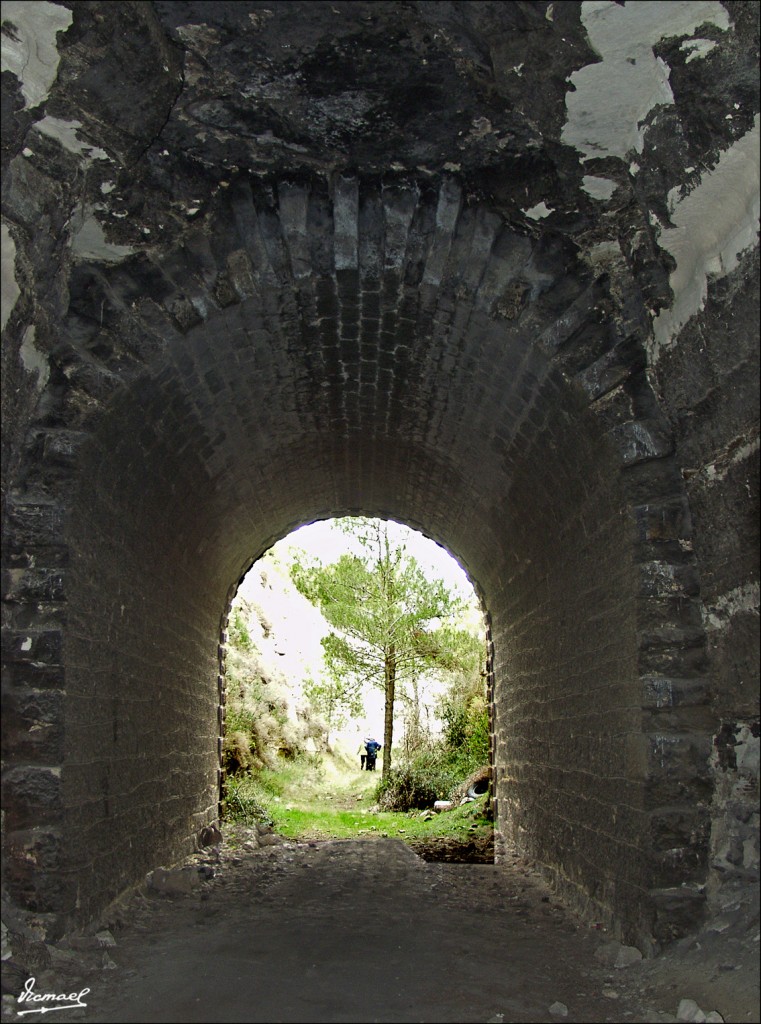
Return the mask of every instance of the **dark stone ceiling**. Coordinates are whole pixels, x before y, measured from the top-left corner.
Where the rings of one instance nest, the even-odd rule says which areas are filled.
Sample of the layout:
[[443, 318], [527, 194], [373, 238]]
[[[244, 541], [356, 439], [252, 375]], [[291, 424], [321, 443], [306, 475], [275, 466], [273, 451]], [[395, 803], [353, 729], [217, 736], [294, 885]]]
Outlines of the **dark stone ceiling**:
[[[690, 170], [714, 164], [720, 152], [752, 127], [757, 89], [755, 50], [746, 40], [754, 35], [754, 4], [725, 4], [738, 29], [709, 60], [690, 61], [679, 36], [657, 44], [667, 60], [674, 103], [648, 116], [644, 148], [633, 176], [628, 161], [604, 152], [586, 157], [562, 139], [575, 72], [601, 60], [591, 46], [581, 4], [572, 2], [237, 2], [69, 3], [73, 24], [56, 38], [61, 60], [57, 79], [44, 106], [45, 117], [76, 124], [78, 138], [95, 144], [109, 157], [91, 163], [79, 195], [95, 212], [109, 242], [141, 248], [172, 245], [195, 217], [202, 219], [215, 195], [237, 177], [295, 181], [349, 174], [368, 179], [429, 181], [450, 173], [462, 181], [466, 202], [485, 203], [527, 235], [566, 234], [581, 251], [616, 235], [650, 293], [645, 299], [654, 311], [668, 302], [668, 258], [655, 252], [647, 217], [651, 211], [668, 224], [667, 195], [674, 187], [690, 187]], [[26, 110], [14, 78], [6, 73], [4, 163], [15, 155], [44, 109]], [[48, 166], [60, 162], [62, 179], [71, 175], [69, 155], [40, 131], [32, 148]], [[617, 187], [613, 199], [603, 204], [581, 187], [588, 174], [608, 179]], [[727, 35], [709, 21], [699, 31], [709, 39]], [[526, 214], [542, 202], [553, 213], [544, 220]]]

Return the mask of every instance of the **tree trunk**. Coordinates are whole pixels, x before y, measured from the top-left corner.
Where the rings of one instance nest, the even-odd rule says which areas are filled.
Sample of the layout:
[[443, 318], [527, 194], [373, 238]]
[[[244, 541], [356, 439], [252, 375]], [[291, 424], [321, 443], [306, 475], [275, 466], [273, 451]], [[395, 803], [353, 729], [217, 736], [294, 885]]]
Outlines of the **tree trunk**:
[[421, 745], [422, 728], [421, 721], [420, 692], [417, 671], [413, 671], [412, 686], [413, 684], [413, 699], [410, 735], [410, 743], [411, 753], [417, 751]]
[[391, 755], [393, 736], [393, 720], [395, 693], [396, 661], [396, 655], [395, 646], [391, 645], [386, 654], [384, 666], [385, 697], [384, 732], [383, 761], [382, 778], [387, 777], [391, 767]]

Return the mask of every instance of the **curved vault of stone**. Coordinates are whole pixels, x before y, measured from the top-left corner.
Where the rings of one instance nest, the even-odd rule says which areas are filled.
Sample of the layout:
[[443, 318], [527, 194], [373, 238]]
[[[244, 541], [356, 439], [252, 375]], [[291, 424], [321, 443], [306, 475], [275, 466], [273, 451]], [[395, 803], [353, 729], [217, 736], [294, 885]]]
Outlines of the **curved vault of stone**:
[[[219, 627], [241, 575], [280, 535], [315, 518], [354, 513], [395, 517], [443, 543], [465, 566], [489, 610], [494, 645], [496, 786], [500, 830], [564, 878], [568, 890], [645, 929], [647, 868], [638, 853], [645, 830], [637, 655], [637, 580], [632, 522], [619, 478], [629, 442], [603, 396], [642, 368], [637, 349], [622, 343], [609, 313], [604, 279], [594, 280], [559, 239], [529, 240], [485, 207], [465, 205], [457, 182], [372, 184], [345, 177], [333, 185], [281, 185], [277, 192], [237, 182], [182, 250], [113, 267], [83, 264], [74, 272], [60, 367], [65, 386], [45, 408], [51, 452], [56, 422], [78, 423], [58, 445], [73, 445], [78, 484], [69, 499], [64, 770], [65, 850], [84, 914], [91, 912], [217, 814], [219, 734], [224, 726], [217, 688]], [[579, 772], [555, 763], [570, 722], [578, 734]]]
[[[696, 568], [712, 576], [716, 606], [758, 577], [724, 572], [725, 551], [706, 539], [746, 515], [746, 482], [730, 498], [743, 512], [727, 519], [693, 488], [688, 506], [679, 466], [713, 468], [715, 444], [750, 451], [738, 377], [747, 372], [740, 327], [715, 310], [706, 396], [702, 394], [703, 337], [661, 358], [664, 335], [677, 325], [670, 242], [694, 198], [699, 212], [738, 185], [709, 169], [747, 161], [758, 107], [757, 4], [304, 4], [295, 20], [292, 3], [157, 3], [5, 6], [12, 25], [4, 40], [3, 244], [16, 267], [20, 295], [4, 333], [4, 441], [9, 571], [4, 576], [9, 761], [3, 774], [7, 876], [14, 895], [31, 910], [85, 921], [145, 869], [170, 860], [217, 811], [219, 626], [241, 572], [277, 537], [310, 518], [356, 511], [395, 516], [444, 543], [468, 568], [490, 613], [494, 651], [494, 769], [500, 834], [546, 867], [561, 890], [599, 920], [616, 921], [641, 945], [683, 934], [703, 897], [713, 785], [707, 762], [720, 715], [733, 723], [748, 700], [722, 678], [721, 657], [708, 672]], [[733, 230], [746, 186], [722, 219]], [[730, 562], [754, 532], [740, 524]], [[682, 236], [688, 250], [703, 230], [694, 223]], [[738, 240], [756, 238], [743, 212]], [[705, 17], [711, 38], [690, 38]], [[708, 408], [728, 402], [726, 423]]]
[[[139, 491], [150, 466], [172, 455], [177, 475], [164, 499], [181, 507], [190, 493], [200, 538], [190, 557], [211, 546], [226, 553], [223, 575], [236, 578], [240, 566], [296, 524], [337, 511], [365, 511], [405, 518], [454, 549], [465, 562], [486, 566], [505, 539], [494, 510], [504, 517], [511, 483], [533, 459], [557, 459], [555, 480], [534, 476], [535, 506], [558, 518], [558, 489], [574, 494], [578, 457], [555, 455], [569, 437], [563, 426], [577, 420], [587, 403], [552, 360], [558, 319], [576, 302], [570, 332], [584, 331], [587, 359], [609, 349], [615, 332], [604, 320], [604, 284], [593, 285], [581, 266], [569, 276], [574, 253], [559, 242], [532, 243], [483, 207], [465, 208], [456, 182], [421, 192], [417, 185], [366, 189], [361, 198], [357, 181], [340, 180], [335, 199], [320, 191], [287, 185], [262, 209], [246, 184], [183, 249], [155, 262], [110, 270], [82, 266], [74, 279], [69, 335], [73, 352], [110, 350], [103, 370], [128, 384], [86, 427], [103, 439], [94, 458], [100, 467], [119, 464], [122, 482], [134, 471]], [[128, 365], [148, 335], [157, 352], [137, 372]], [[86, 377], [93, 364], [63, 373], [86, 393], [99, 387]], [[207, 517], [200, 506], [200, 480], [217, 496]], [[232, 514], [223, 532], [212, 528], [220, 507]], [[224, 542], [236, 521], [247, 542]], [[139, 339], [124, 337], [127, 308]], [[83, 485], [104, 494], [107, 488], [83, 474]], [[197, 489], [182, 493], [179, 481], [187, 478]], [[65, 400], [76, 405], [77, 390]], [[134, 418], [134, 432], [122, 428]]]

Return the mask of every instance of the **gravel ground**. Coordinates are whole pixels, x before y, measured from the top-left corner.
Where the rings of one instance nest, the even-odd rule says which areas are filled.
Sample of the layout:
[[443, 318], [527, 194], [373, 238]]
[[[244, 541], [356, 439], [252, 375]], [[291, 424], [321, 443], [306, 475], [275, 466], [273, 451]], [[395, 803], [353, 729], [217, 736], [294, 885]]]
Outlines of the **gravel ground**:
[[[638, 961], [619, 969], [613, 962], [622, 949], [602, 931], [580, 921], [560, 904], [529, 865], [516, 858], [504, 865], [426, 862], [398, 839], [293, 843], [269, 837], [269, 845], [260, 846], [256, 832], [238, 829], [217, 849], [188, 860], [185, 871], [168, 876], [188, 891], [162, 895], [147, 889], [122, 902], [100, 923], [109, 933], [83, 940], [83, 948], [55, 950], [53, 960], [35, 979], [36, 993], [70, 993], [88, 986], [85, 1009], [54, 1010], [44, 1003], [46, 1024], [57, 1021], [128, 1022], [443, 1022], [674, 1022], [681, 999], [693, 999], [706, 1014], [717, 1010], [726, 1021], [759, 1022], [757, 927], [740, 929], [737, 920], [652, 961]], [[35, 1007], [5, 996], [4, 1020]]]

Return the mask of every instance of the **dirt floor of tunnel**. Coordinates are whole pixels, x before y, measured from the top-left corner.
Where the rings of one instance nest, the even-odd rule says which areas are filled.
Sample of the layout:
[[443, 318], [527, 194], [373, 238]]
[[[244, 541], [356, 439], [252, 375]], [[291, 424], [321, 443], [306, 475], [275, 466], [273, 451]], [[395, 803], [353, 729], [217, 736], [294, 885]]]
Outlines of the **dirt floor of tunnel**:
[[[47, 1012], [46, 1021], [141, 1022], [419, 1022], [674, 1021], [679, 998], [691, 996], [689, 977], [651, 976], [645, 962], [621, 970], [598, 959], [601, 947], [616, 948], [604, 932], [579, 920], [559, 904], [537, 874], [517, 856], [504, 864], [429, 863], [399, 840], [280, 842], [249, 850], [239, 832], [233, 842], [187, 861], [198, 878], [190, 892], [168, 897], [141, 891], [111, 910], [105, 921], [117, 943], [102, 956], [107, 967], [78, 977], [88, 988], [87, 1009]], [[75, 973], [46, 971], [37, 981], [38, 990], [75, 991]], [[725, 1015], [726, 1020], [755, 1021], [751, 1011]], [[554, 1003], [565, 1004], [567, 1015], [550, 1012]], [[706, 973], [703, 963], [692, 970], [696, 976]], [[199, 863], [210, 876], [204, 880], [197, 870]]]

